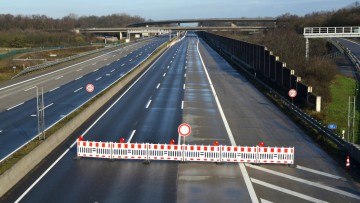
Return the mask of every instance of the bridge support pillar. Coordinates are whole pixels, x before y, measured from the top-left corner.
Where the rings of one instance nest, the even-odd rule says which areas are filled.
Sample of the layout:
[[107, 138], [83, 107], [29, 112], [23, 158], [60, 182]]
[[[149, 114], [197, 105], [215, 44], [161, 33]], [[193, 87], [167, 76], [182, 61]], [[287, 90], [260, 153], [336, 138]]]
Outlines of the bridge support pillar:
[[304, 38], [306, 39], [306, 50], [305, 57], [307, 61], [309, 58], [309, 39], [308, 38]]
[[119, 40], [122, 40], [123, 36], [123, 33], [121, 32], [119, 32]]

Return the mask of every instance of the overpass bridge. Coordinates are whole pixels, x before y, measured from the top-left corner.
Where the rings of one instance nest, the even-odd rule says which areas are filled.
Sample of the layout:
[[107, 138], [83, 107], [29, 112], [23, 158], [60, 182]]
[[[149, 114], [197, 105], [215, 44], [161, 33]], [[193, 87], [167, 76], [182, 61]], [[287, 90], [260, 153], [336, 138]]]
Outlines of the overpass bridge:
[[168, 33], [172, 31], [230, 31], [235, 30], [252, 32], [262, 30], [271, 29], [274, 27], [260, 26], [235, 26], [237, 27], [223, 26], [216, 27], [210, 26], [203, 26], [196, 27], [198, 26], [188, 27], [177, 26], [173, 26], [171, 27], [129, 27], [107, 28], [93, 28], [77, 29], [73, 30], [77, 33], [99, 33], [97, 34], [106, 33], [119, 33], [120, 39], [121, 39], [125, 36], [129, 37], [131, 33], [132, 34], [143, 34], [147, 33], [160, 34]]
[[145, 27], [151, 25], [159, 25], [176, 24], [180, 25], [182, 23], [197, 23], [200, 25], [206, 23], [230, 23], [233, 25], [238, 22], [257, 23], [276, 23], [278, 19], [274, 18], [196, 18], [194, 19], [187, 19], [167, 20], [157, 21], [145, 22], [129, 24], [128, 27]]

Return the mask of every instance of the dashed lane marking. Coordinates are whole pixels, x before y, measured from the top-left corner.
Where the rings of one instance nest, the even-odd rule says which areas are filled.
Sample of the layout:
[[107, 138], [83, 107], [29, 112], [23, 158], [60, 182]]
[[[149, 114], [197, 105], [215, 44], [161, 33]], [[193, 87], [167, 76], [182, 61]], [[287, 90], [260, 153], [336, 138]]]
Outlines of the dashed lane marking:
[[56, 87], [52, 89], [48, 92], [51, 92], [59, 88], [60, 87]]
[[84, 88], [82, 87], [78, 89], [73, 92], [75, 93], [81, 90], [82, 89]]
[[37, 87], [35, 86], [32, 87], [24, 90], [25, 92], [35, 88]]
[[53, 105], [55, 103], [52, 103], [48, 105], [43, 108], [45, 109]]
[[146, 106], [146, 109], [149, 107], [152, 101], [153, 100], [149, 100]]
[[102, 77], [100, 77], [96, 79], [96, 81], [100, 80]]
[[82, 78], [84, 76], [81, 76], [77, 78], [74, 80], [78, 80]]
[[159, 83], [156, 88], [158, 89], [160, 87], [160, 83]]
[[8, 110], [10, 110], [19, 106], [25, 103], [23, 102], [21, 103], [20, 103], [7, 109]]
[[65, 76], [60, 76], [54, 79], [57, 80]]
[[128, 143], [130, 143], [133, 137], [136, 132], [136, 130], [133, 130], [129, 138]]
[[166, 73], [164, 73], [163, 76], [164, 78], [166, 75]]

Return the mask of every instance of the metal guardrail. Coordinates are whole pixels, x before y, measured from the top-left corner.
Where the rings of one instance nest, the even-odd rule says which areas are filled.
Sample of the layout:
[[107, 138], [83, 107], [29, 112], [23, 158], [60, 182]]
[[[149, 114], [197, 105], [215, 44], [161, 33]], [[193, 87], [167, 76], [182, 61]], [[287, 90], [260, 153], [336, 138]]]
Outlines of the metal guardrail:
[[13, 79], [25, 74], [38, 70], [46, 68], [52, 66], [56, 65], [73, 60], [89, 55], [100, 52], [104, 51], [117, 47], [121, 46], [119, 45], [114, 45], [112, 46], [108, 46], [101, 49], [91, 51], [79, 54], [61, 59], [54, 61], [49, 62], [38, 65], [28, 67], [13, 77], [11, 78]]

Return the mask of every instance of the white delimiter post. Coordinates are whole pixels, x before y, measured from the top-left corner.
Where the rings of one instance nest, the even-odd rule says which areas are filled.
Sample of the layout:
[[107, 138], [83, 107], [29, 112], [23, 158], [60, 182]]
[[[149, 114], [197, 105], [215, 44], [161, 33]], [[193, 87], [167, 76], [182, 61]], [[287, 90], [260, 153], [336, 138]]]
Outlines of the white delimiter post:
[[321, 110], [321, 96], [316, 96], [316, 112], [320, 112]]

